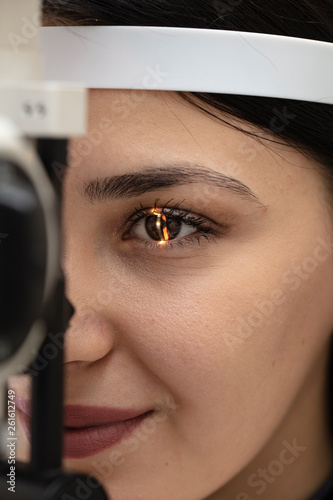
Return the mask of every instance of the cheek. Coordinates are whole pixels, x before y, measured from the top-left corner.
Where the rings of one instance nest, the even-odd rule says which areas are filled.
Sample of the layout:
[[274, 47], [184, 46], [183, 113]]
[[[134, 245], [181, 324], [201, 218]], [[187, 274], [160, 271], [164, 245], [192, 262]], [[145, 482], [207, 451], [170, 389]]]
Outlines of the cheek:
[[[282, 256], [279, 262], [273, 258], [265, 262], [256, 257], [245, 265], [215, 268], [203, 276], [198, 273], [193, 277], [185, 276], [174, 285], [148, 288], [142, 281], [137, 291], [137, 299], [131, 304], [136, 327], [143, 334], [131, 339], [144, 356], [148, 356], [150, 364], [156, 363], [159, 371], [165, 369], [166, 375], [170, 370], [176, 377], [182, 373], [181, 383], [190, 385], [194, 374], [216, 377], [235, 373], [232, 378], [236, 380], [245, 365], [250, 370], [246, 376], [255, 377], [262, 374], [260, 368], [267, 371], [273, 364], [281, 365], [303, 363], [303, 357], [314, 356], [323, 346], [333, 328], [333, 315], [330, 298], [333, 294], [333, 258], [326, 252], [316, 253], [314, 248], [290, 261], [287, 255]], [[253, 369], [254, 362], [257, 369]]]
[[203, 435], [211, 434], [207, 427], [207, 421], [218, 428], [223, 420], [224, 430], [219, 435], [224, 447], [229, 433], [233, 436], [241, 431], [244, 440], [250, 431], [257, 440], [254, 432], [259, 408], [268, 416], [262, 433], [268, 435], [281, 419], [295, 397], [308, 372], [327, 343], [333, 328], [333, 315], [330, 298], [333, 294], [333, 258], [328, 252], [325, 259], [316, 259], [312, 250], [300, 252], [291, 264], [287, 254], [270, 261], [261, 260], [256, 253], [252, 263], [242, 267], [215, 268], [204, 276], [186, 277], [171, 288], [156, 287], [153, 294], [142, 282], [137, 291], [137, 300], [133, 307], [127, 330], [130, 334], [136, 332], [131, 338], [131, 344], [145, 364], [162, 382], [181, 404], [180, 413], [183, 417], [184, 435], [202, 426]]

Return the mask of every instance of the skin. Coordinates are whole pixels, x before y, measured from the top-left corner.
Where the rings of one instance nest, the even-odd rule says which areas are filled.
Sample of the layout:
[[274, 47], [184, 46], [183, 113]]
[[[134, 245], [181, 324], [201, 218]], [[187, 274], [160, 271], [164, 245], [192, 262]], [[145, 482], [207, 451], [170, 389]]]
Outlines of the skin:
[[[71, 164], [64, 181], [64, 244], [63, 265], [67, 280], [67, 294], [76, 309], [65, 343], [66, 403], [155, 410], [153, 432], [141, 427], [135, 451], [126, 441], [83, 460], [64, 460], [67, 468], [96, 474], [114, 500], [247, 500], [259, 497], [263, 500], [306, 500], [331, 472], [333, 461], [326, 411], [326, 384], [329, 346], [333, 329], [333, 223], [328, 191], [315, 161], [286, 146], [256, 140], [199, 111], [171, 92], [99, 90], [90, 91], [89, 136], [71, 142]], [[82, 194], [85, 183], [97, 178], [142, 171], [151, 166], [179, 163], [195, 163], [240, 180], [255, 193], [260, 202], [223, 188], [194, 183], [154, 190], [133, 198], [90, 203]], [[161, 207], [183, 202], [179, 209], [200, 214], [216, 231], [215, 241], [193, 241], [185, 246], [145, 245], [136, 232], [126, 239], [121, 227], [141, 204], [146, 209], [153, 209], [156, 199]], [[29, 381], [24, 376], [12, 381], [18, 395], [28, 396]], [[21, 429], [19, 451], [26, 460], [29, 445]], [[294, 442], [298, 448], [293, 456], [288, 449]], [[253, 126], [242, 124], [245, 130], [253, 130]]]

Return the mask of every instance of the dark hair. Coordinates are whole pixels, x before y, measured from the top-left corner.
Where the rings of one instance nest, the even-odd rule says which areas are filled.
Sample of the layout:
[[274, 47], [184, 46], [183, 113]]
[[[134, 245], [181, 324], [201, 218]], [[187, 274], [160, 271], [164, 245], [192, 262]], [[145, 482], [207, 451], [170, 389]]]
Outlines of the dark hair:
[[[258, 32], [320, 40], [333, 43], [333, 0], [260, 0], [260, 2], [249, 0], [153, 0], [76, 0], [44, 0], [44, 12], [46, 20], [59, 24], [90, 25], [128, 25], [185, 27]], [[199, 98], [202, 103], [256, 125], [313, 157], [326, 167], [325, 172], [333, 189], [333, 106], [329, 105], [282, 99], [202, 93], [185, 94], [181, 92], [182, 97], [198, 106], [198, 100], [193, 101], [192, 96]]]
[[[83, 25], [127, 25], [184, 27], [259, 32], [333, 42], [333, 0], [204, 0], [123, 0], [44, 0], [45, 23]], [[268, 132], [273, 141], [285, 142], [317, 160], [323, 166], [323, 170], [333, 193], [333, 105], [281, 99], [204, 93], [181, 93], [182, 97], [204, 111], [213, 114], [209, 109], [213, 108], [253, 124]], [[333, 384], [330, 382], [330, 405]], [[333, 381], [333, 371], [329, 380]], [[333, 367], [333, 357], [330, 366]]]

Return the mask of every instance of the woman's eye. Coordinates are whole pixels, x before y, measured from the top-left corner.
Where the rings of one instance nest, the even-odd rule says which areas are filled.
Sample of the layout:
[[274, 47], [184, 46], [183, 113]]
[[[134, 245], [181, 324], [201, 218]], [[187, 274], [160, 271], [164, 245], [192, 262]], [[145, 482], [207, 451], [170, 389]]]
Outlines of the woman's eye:
[[151, 214], [137, 222], [131, 233], [143, 240], [150, 241], [152, 240], [161, 244], [188, 236], [197, 232], [197, 228], [189, 223], [185, 223], [180, 217], [167, 215], [156, 210], [153, 210]]
[[144, 245], [146, 247], [172, 249], [177, 245], [182, 247], [200, 243], [202, 238], [206, 240], [214, 239], [217, 235], [212, 226], [212, 222], [200, 216], [189, 211], [179, 210], [179, 204], [172, 208], [158, 208], [156, 204], [154, 208], [144, 209], [145, 208], [138, 209], [128, 222], [126, 231], [122, 238], [125, 240], [133, 240], [138, 244]]

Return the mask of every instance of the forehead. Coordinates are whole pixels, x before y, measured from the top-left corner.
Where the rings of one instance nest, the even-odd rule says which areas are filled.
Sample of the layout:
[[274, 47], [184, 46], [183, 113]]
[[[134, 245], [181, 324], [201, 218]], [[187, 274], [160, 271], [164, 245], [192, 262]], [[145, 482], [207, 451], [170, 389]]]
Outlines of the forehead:
[[185, 101], [179, 94], [175, 92], [140, 90], [103, 90], [95, 89], [89, 91], [89, 126], [97, 126], [103, 117], [109, 117], [112, 121], [116, 132], [122, 133], [126, 130], [139, 134], [142, 129], [154, 131], [156, 136], [163, 127], [164, 131], [169, 128], [171, 133], [178, 133], [179, 129], [183, 129], [186, 124], [181, 122], [194, 122], [196, 128], [203, 126], [202, 133], [209, 123], [210, 127], [219, 120], [207, 116]]
[[[220, 116], [231, 124], [240, 125], [233, 117], [219, 115], [217, 109], [211, 109], [216, 116], [209, 115], [188, 102], [175, 92], [118, 90], [91, 90], [89, 100], [89, 127], [88, 136], [92, 137], [94, 133], [103, 134], [103, 138], [93, 152], [97, 154], [125, 155], [132, 154], [130, 161], [143, 161], [149, 154], [151, 158], [161, 155], [167, 157], [177, 159], [185, 155], [193, 160], [205, 159], [205, 162], [215, 161], [217, 155], [220, 165], [223, 160], [222, 156], [232, 155], [236, 156], [240, 150], [241, 160], [247, 162], [260, 153], [267, 153], [267, 148], [256, 141], [222, 122]], [[244, 130], [253, 131], [253, 126], [242, 123]], [[246, 152], [242, 150], [246, 144], [251, 148]], [[262, 136], [264, 131], [260, 130]]]
[[89, 174], [105, 175], [106, 173], [121, 174], [149, 166], [187, 161], [201, 164], [235, 177], [240, 177], [243, 182], [263, 182], [266, 189], [273, 188], [277, 194], [281, 189], [294, 187], [295, 191], [312, 188], [323, 189], [323, 179], [316, 170], [316, 162], [307, 158], [293, 148], [282, 145], [277, 145], [265, 140], [261, 141], [222, 122], [220, 118], [251, 133], [258, 133], [261, 137], [265, 137], [265, 132], [250, 124], [238, 121], [230, 116], [224, 116], [214, 109], [210, 108], [217, 116], [211, 116], [185, 101], [181, 96], [174, 92], [123, 90], [91, 90], [89, 96], [89, 122], [87, 135], [72, 142], [75, 157], [79, 159], [81, 171]]

